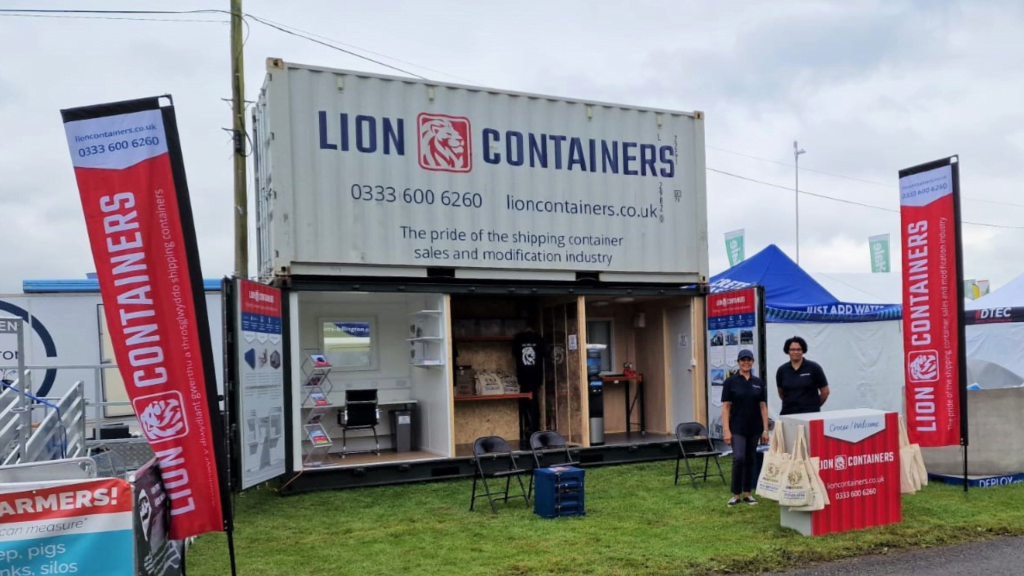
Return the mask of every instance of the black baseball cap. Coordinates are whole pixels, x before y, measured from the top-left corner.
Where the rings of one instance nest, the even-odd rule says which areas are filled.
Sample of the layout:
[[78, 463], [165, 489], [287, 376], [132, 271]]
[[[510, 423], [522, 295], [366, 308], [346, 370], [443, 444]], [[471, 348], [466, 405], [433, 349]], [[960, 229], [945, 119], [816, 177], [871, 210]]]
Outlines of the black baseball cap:
[[750, 349], [744, 349], [739, 352], [737, 360], [747, 359], [754, 360], [754, 355]]

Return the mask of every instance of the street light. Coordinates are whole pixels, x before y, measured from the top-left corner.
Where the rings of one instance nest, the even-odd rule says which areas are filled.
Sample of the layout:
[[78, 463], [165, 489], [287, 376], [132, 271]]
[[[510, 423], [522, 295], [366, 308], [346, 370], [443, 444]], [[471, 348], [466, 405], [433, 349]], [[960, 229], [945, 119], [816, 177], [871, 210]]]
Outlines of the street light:
[[795, 220], [796, 224], [796, 262], [799, 266], [800, 261], [799, 240], [799, 156], [805, 153], [805, 150], [799, 148], [796, 140], [794, 140], [793, 145], [795, 165], [795, 200], [796, 216]]

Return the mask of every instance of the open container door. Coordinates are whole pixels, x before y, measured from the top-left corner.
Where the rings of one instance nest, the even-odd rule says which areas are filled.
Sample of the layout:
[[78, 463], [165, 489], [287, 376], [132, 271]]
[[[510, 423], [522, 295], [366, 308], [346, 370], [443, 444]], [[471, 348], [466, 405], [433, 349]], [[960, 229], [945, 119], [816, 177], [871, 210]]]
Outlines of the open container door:
[[721, 398], [724, 381], [738, 370], [737, 356], [741, 349], [750, 349], [755, 357], [752, 371], [767, 383], [767, 370], [764, 362], [766, 355], [766, 337], [764, 291], [763, 285], [737, 290], [714, 293], [707, 296], [705, 311], [706, 332], [705, 363], [708, 386], [708, 427], [710, 436], [716, 440], [722, 440], [724, 435]]
[[236, 490], [242, 490], [280, 477], [286, 473], [285, 448], [285, 408], [284, 379], [285, 365], [283, 323], [283, 292], [277, 288], [240, 278], [224, 278], [222, 293], [225, 380], [226, 384], [229, 428], [229, 452], [231, 459], [231, 486]]

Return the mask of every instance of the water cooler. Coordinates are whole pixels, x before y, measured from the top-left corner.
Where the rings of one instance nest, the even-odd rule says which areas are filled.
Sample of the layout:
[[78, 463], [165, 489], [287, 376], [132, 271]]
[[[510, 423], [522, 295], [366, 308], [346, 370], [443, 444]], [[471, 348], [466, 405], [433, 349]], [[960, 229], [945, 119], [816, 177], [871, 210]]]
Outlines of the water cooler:
[[589, 408], [590, 438], [590, 445], [595, 446], [604, 444], [603, 392], [603, 383], [600, 376], [601, 366], [601, 353], [607, 346], [598, 344], [587, 344], [587, 360]]

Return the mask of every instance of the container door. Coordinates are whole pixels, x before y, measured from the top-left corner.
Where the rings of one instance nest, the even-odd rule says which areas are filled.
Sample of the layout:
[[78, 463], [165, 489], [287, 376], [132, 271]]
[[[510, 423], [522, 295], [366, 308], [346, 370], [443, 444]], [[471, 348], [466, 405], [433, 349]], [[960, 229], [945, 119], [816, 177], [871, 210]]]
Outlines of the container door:
[[692, 309], [688, 306], [668, 310], [667, 315], [670, 356], [671, 416], [672, 420], [670, 430], [674, 430], [676, 425], [682, 422], [690, 422], [696, 420], [693, 389], [693, 375], [691, 363], [693, 357], [692, 328], [691, 317]]

